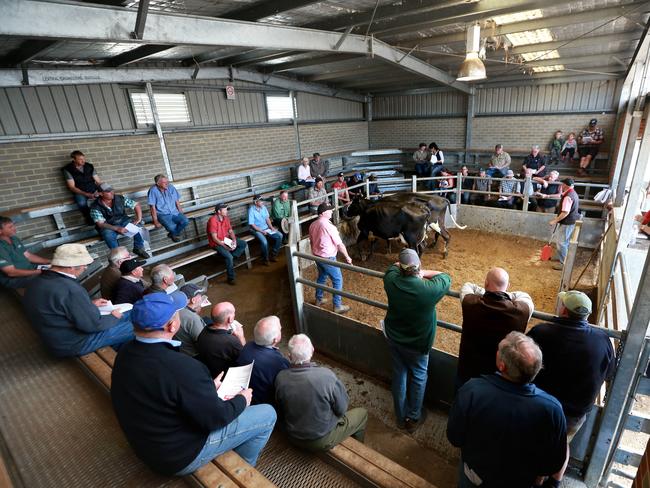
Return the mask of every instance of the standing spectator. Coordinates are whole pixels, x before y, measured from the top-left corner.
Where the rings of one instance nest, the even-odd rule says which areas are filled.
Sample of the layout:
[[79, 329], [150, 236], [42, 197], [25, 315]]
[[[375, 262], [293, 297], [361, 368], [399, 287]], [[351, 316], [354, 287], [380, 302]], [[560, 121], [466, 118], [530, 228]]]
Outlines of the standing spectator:
[[227, 213], [229, 208], [225, 203], [220, 203], [215, 206], [215, 215], [209, 218], [206, 226], [206, 230], [208, 238], [208, 245], [224, 258], [226, 266], [227, 280], [230, 285], [235, 285], [234, 259], [239, 257], [245, 252], [247, 245], [245, 241], [236, 237]]
[[537, 177], [533, 178], [534, 181], [541, 185], [541, 187], [536, 193], [538, 207], [538, 211], [549, 213], [554, 213], [562, 194], [561, 184], [558, 180], [559, 176], [558, 172], [554, 170], [550, 172], [548, 176], [544, 178]]
[[102, 273], [100, 280], [100, 295], [107, 300], [112, 298], [115, 286], [122, 276], [120, 269], [120, 265], [125, 261], [134, 258], [125, 246], [118, 246], [110, 251], [108, 259], [108, 265]]
[[591, 162], [597, 155], [600, 147], [604, 140], [604, 133], [602, 129], [597, 126], [597, 119], [590, 119], [589, 126], [580, 133], [578, 140], [578, 152], [580, 156], [578, 175], [584, 175]]
[[[332, 211], [333, 207], [326, 203], [322, 203], [317, 209], [318, 219], [313, 222], [309, 228], [309, 234], [312, 254], [336, 262], [337, 252], [339, 252], [344, 256], [346, 263], [351, 264], [352, 260], [348, 253], [346, 248], [342, 241], [337, 228], [331, 223]], [[338, 290], [343, 289], [343, 276], [340, 268], [332, 265], [316, 262], [318, 273], [317, 283], [322, 284], [326, 284], [328, 276], [332, 282], [332, 287]], [[343, 314], [349, 311], [350, 307], [343, 304], [341, 296], [334, 294], [333, 301], [334, 312]], [[317, 288], [315, 294], [315, 303], [317, 307], [327, 302], [323, 297], [323, 290]]]
[[196, 348], [202, 361], [207, 365], [213, 378], [217, 377], [221, 373], [226, 373], [228, 368], [236, 365], [237, 358], [246, 342], [242, 325], [234, 319], [236, 311], [234, 305], [228, 302], [216, 303], [211, 312], [212, 324], [207, 325], [200, 334], [196, 344]]
[[[265, 206], [261, 196], [256, 194], [253, 199], [253, 205], [250, 206], [248, 212], [248, 223], [253, 233], [259, 242], [262, 252], [263, 261], [264, 265], [268, 266], [270, 261], [276, 262], [278, 253], [282, 243], [282, 234], [275, 228], [271, 222], [269, 213]], [[269, 256], [269, 245], [267, 240], [271, 240], [272, 248]]]
[[559, 226], [559, 230], [557, 240], [557, 260], [560, 262], [553, 264], [553, 269], [558, 270], [562, 270], [567, 253], [570, 239], [576, 222], [580, 219], [579, 206], [579, 198], [574, 189], [574, 182], [572, 178], [567, 178], [562, 181], [562, 194], [560, 206], [560, 213], [553, 219], [549, 223], [550, 226]]
[[287, 190], [282, 190], [279, 195], [279, 197], [274, 199], [273, 201], [271, 213], [272, 224], [282, 232], [283, 238], [283, 242], [286, 243], [288, 235], [283, 229], [282, 222], [286, 219], [288, 220], [291, 216], [291, 204], [289, 201], [289, 195]]
[[468, 381], [459, 391], [450, 410], [447, 427], [447, 436], [451, 444], [461, 449], [461, 470], [458, 486], [462, 488], [481, 486], [488, 487], [531, 488], [541, 476], [548, 476], [561, 470], [564, 466], [567, 446], [566, 437], [566, 424], [560, 403], [553, 397], [531, 383], [542, 367], [542, 353], [533, 340], [518, 332], [512, 331], [499, 344], [496, 359], [496, 368], [500, 374], [486, 375]]
[[142, 279], [144, 271], [143, 266], [147, 261], [134, 258], [122, 262], [120, 266], [121, 277], [116, 284], [113, 290], [112, 299], [112, 303], [117, 304], [128, 303], [133, 304], [143, 297], [145, 289]]
[[99, 186], [102, 182], [91, 163], [86, 162], [85, 156], [80, 150], [75, 150], [70, 153], [71, 162], [62, 168], [63, 173], [68, 189], [72, 192], [75, 202], [85, 217], [87, 221], [91, 222], [89, 209], [91, 201], [99, 197]]
[[515, 197], [513, 193], [517, 194], [520, 193], [520, 186], [518, 181], [514, 179], [514, 172], [510, 169], [506, 171], [505, 179], [501, 180], [499, 188], [499, 193], [500, 195], [496, 203], [497, 206], [503, 208], [508, 208], [512, 209], [514, 207]]
[[275, 404], [274, 382], [278, 373], [289, 367], [289, 361], [282, 355], [277, 346], [281, 339], [281, 324], [279, 318], [275, 316], [269, 316], [261, 319], [256, 323], [253, 333], [254, 341], [247, 343], [240, 353], [236, 363], [239, 367], [254, 362], [250, 383], [253, 393], [252, 404]]
[[553, 139], [550, 144], [549, 147], [550, 164], [558, 164], [561, 157], [561, 153], [565, 142], [563, 138], [563, 131], [559, 130], [555, 132]]
[[[615, 356], [611, 341], [604, 331], [590, 326], [587, 320], [592, 310], [592, 303], [588, 296], [578, 291], [559, 292], [561, 305], [559, 316], [551, 323], [538, 324], [527, 333], [538, 344], [544, 356], [544, 367], [535, 380], [536, 386], [558, 399], [562, 406], [565, 415], [567, 427], [567, 444], [571, 441], [582, 425], [591, 409], [603, 383], [613, 373], [615, 366]], [[563, 473], [561, 472], [551, 477], [556, 481], [555, 486], [559, 486]]]
[[322, 160], [320, 153], [317, 152], [313, 154], [313, 157], [310, 161], [310, 172], [313, 177], [320, 177], [323, 179], [328, 175], [330, 164], [328, 160]]
[[504, 269], [496, 267], [489, 270], [485, 279], [484, 288], [468, 282], [463, 285], [460, 291], [460, 298], [463, 318], [458, 363], [457, 386], [461, 386], [471, 378], [478, 377], [483, 374], [492, 374], [495, 370], [494, 358], [500, 341], [511, 331], [525, 332], [527, 324], [534, 310], [533, 302], [529, 294], [520, 291], [508, 292], [509, 282], [509, 275]]
[[313, 187], [315, 183], [314, 177], [311, 173], [310, 164], [309, 158], [305, 157], [302, 160], [301, 165], [298, 166], [297, 175], [299, 184], [309, 188]]
[[275, 411], [269, 405], [250, 406], [252, 392], [247, 388], [228, 400], [223, 400], [216, 394], [221, 384], [220, 377], [213, 381], [206, 366], [177, 351], [179, 343], [172, 339], [179, 326], [179, 312], [187, 302], [183, 294], [177, 297], [153, 293], [135, 304], [133, 314], [136, 338], [119, 350], [112, 373], [111, 397], [114, 410], [121, 427], [138, 457], [153, 470], [164, 475], [184, 476], [192, 473], [222, 453], [233, 450], [253, 467], [273, 429], [276, 418]]
[[[491, 184], [492, 182], [490, 177], [486, 177], [488, 172], [483, 168], [479, 168], [479, 178], [473, 179], [473, 190], [478, 191], [489, 192], [491, 188]], [[481, 205], [487, 201], [489, 195], [483, 194], [475, 194], [471, 194], [470, 200], [473, 205]]]
[[14, 289], [25, 288], [35, 276], [41, 275], [41, 270], [37, 269], [36, 265], [48, 265], [51, 261], [41, 257], [28, 251], [21, 241], [16, 235], [17, 229], [13, 221], [7, 217], [0, 216], [0, 285], [5, 287]]
[[565, 163], [571, 162], [577, 149], [577, 141], [575, 137], [575, 133], [571, 131], [568, 135], [567, 139], [563, 144], [561, 152], [561, 156]]
[[337, 180], [332, 184], [332, 190], [338, 190], [338, 198], [340, 203], [345, 206], [350, 204], [351, 200], [349, 193], [347, 189], [347, 183], [345, 182], [344, 173], [340, 172], [337, 176]]
[[[474, 186], [474, 179], [470, 178], [466, 178], [470, 175], [467, 166], [463, 165], [461, 168], [462, 182], [461, 186], [462, 190], [472, 190]], [[467, 191], [463, 191], [461, 194], [461, 201], [463, 204], [467, 204], [470, 202], [470, 198], [471, 194]]]
[[107, 315], [101, 315], [98, 307], [108, 304], [106, 299], [91, 300], [86, 290], [77, 280], [93, 260], [83, 244], [65, 244], [56, 248], [51, 263], [51, 269], [34, 278], [27, 287], [22, 301], [26, 315], [49, 351], [56, 357], [64, 357], [84, 355], [106, 346], [116, 346], [133, 339], [133, 329], [130, 319], [130, 312], [123, 314], [116, 310]]
[[329, 202], [329, 201], [322, 177], [317, 177], [315, 181], [315, 186], [309, 189], [307, 199], [312, 201], [309, 202], [309, 209], [312, 214], [316, 214], [318, 208], [320, 204]]
[[488, 165], [488, 168], [486, 172], [488, 176], [493, 177], [500, 178], [504, 177], [509, 169], [511, 162], [511, 158], [509, 154], [503, 150], [503, 145], [498, 143], [495, 147], [495, 152], [492, 156]]
[[[130, 223], [137, 225], [142, 221], [142, 212], [140, 204], [122, 195], [116, 195], [112, 186], [106, 183], [101, 183], [100, 188], [99, 198], [95, 200], [90, 209], [90, 216], [97, 226], [104, 241], [110, 249], [118, 247], [118, 235], [122, 235], [127, 233], [126, 225]], [[144, 259], [151, 258], [144, 248], [144, 242], [140, 233], [136, 233], [133, 237], [133, 252]], [[128, 216], [126, 212], [127, 208], [133, 209], [135, 213], [135, 219], [132, 221]]]
[[347, 410], [349, 401], [345, 387], [331, 370], [311, 362], [314, 348], [309, 337], [303, 334], [297, 334], [290, 339], [288, 345], [291, 367], [278, 372], [275, 382], [276, 400], [290, 441], [299, 448], [311, 451], [327, 451], [349, 436], [363, 442], [368, 415], [364, 407]]
[[205, 297], [205, 289], [193, 283], [187, 283], [179, 289], [187, 297], [187, 305], [179, 311], [179, 318], [180, 324], [178, 329], [173, 339], [181, 342], [180, 351], [192, 357], [198, 357], [198, 352], [196, 346], [199, 337], [206, 325], [200, 315]]
[[435, 305], [445, 296], [451, 285], [451, 279], [448, 274], [436, 271], [420, 269], [420, 259], [413, 249], [405, 249], [400, 252], [399, 261], [388, 268], [383, 279], [388, 302], [388, 309], [384, 321], [385, 333], [392, 358], [393, 367], [392, 392], [397, 424], [412, 434], [423, 422], [425, 411], [422, 407], [427, 380], [427, 371], [430, 351], [434, 341], [437, 323]]
[[532, 175], [541, 177], [545, 175], [546, 162], [546, 158], [540, 151], [539, 145], [533, 145], [531, 148], [531, 153], [525, 157], [522, 166], [524, 172], [528, 169], [534, 170]]
[[164, 227], [168, 232], [168, 237], [175, 242], [181, 241], [181, 234], [190, 221], [187, 218], [184, 214], [180, 202], [180, 195], [174, 186], [170, 184], [167, 176], [163, 174], [158, 174], [154, 179], [155, 185], [150, 188], [148, 192], [148, 204], [151, 212], [153, 224], [157, 228]]
[[424, 177], [429, 176], [430, 170], [430, 164], [429, 164], [431, 156], [427, 148], [426, 143], [420, 143], [419, 148], [413, 155], [413, 159], [415, 162], [415, 170], [417, 177]]

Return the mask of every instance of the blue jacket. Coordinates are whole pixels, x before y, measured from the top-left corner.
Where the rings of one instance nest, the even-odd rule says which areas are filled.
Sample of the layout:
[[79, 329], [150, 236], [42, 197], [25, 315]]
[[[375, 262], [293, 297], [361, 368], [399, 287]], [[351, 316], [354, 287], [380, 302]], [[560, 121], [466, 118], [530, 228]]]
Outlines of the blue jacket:
[[253, 404], [260, 404], [264, 403], [273, 404], [275, 395], [274, 388], [275, 378], [280, 371], [289, 367], [289, 362], [280, 352], [277, 348], [272, 348], [260, 346], [253, 342], [249, 342], [243, 348], [237, 360], [237, 366], [247, 365], [255, 361], [249, 387], [253, 388]]

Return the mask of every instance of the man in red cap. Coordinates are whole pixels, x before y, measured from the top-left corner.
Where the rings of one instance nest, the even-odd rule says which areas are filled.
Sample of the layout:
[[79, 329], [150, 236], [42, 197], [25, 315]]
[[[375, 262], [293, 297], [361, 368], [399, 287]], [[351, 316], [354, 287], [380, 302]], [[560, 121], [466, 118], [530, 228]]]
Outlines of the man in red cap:
[[228, 207], [225, 203], [220, 203], [215, 206], [215, 215], [210, 218], [207, 223], [207, 227], [208, 243], [210, 247], [216, 250], [218, 254], [224, 258], [226, 264], [228, 284], [235, 285], [234, 259], [242, 255], [245, 250], [247, 245], [245, 241], [237, 238], [233, 230], [228, 214]]

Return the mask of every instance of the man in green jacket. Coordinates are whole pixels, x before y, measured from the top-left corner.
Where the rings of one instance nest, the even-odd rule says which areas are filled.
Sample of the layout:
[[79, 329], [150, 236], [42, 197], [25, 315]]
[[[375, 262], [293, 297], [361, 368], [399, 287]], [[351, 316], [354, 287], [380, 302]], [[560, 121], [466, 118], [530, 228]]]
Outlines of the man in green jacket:
[[399, 256], [399, 261], [388, 268], [384, 277], [384, 287], [388, 300], [388, 309], [384, 322], [385, 333], [393, 361], [392, 391], [398, 426], [406, 428], [409, 433], [413, 433], [422, 423], [424, 418], [422, 406], [426, 387], [429, 352], [434, 342], [436, 327], [436, 304], [445, 296], [451, 285], [451, 279], [448, 274], [437, 271], [420, 269], [420, 259], [413, 249], [403, 249]]
[[287, 235], [282, 228], [281, 222], [284, 218], [289, 219], [291, 214], [291, 205], [289, 201], [288, 191], [282, 190], [278, 198], [273, 201], [271, 212], [272, 224], [282, 232], [284, 241], [286, 243]]

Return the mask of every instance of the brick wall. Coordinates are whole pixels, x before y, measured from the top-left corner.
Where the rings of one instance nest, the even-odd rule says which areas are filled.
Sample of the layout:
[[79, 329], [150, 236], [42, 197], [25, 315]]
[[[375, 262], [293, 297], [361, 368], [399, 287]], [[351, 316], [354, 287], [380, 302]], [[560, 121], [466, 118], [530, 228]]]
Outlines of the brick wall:
[[370, 148], [414, 148], [421, 142], [429, 143], [434, 141], [443, 149], [451, 147], [464, 147], [465, 141], [465, 131], [466, 119], [462, 117], [452, 117], [448, 118], [416, 119], [394, 120], [387, 120], [371, 121], [369, 131]]
[[302, 154], [306, 155], [310, 155], [316, 152], [326, 153], [359, 150], [369, 148], [368, 122], [364, 121], [359, 121], [355, 122], [299, 125], [299, 130]]

